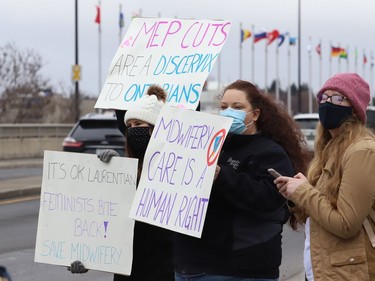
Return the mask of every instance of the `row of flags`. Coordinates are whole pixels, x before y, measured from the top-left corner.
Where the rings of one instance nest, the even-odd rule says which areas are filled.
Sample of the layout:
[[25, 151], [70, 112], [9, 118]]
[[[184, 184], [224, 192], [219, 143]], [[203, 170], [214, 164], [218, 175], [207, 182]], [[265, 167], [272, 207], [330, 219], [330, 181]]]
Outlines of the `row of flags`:
[[[119, 8], [119, 27], [120, 29], [124, 28], [125, 24], [125, 20], [124, 13], [122, 11], [122, 7], [120, 3]], [[101, 23], [101, 9], [100, 5], [97, 5], [96, 8], [97, 14], [96, 12], [95, 23], [96, 23], [100, 25]], [[133, 16], [133, 18], [137, 16], [139, 16], [138, 15], [134, 13]]]
[[[337, 57], [345, 59], [348, 59], [348, 52], [345, 48], [335, 47], [331, 46], [331, 57]], [[364, 52], [363, 57], [363, 64], [367, 64], [368, 60], [366, 55]], [[357, 62], [358, 59], [358, 52], [356, 48], [354, 51], [354, 57]], [[372, 61], [371, 66], [373, 66], [373, 58], [372, 56]], [[317, 49], [318, 54], [321, 55], [321, 50], [319, 53]], [[319, 46], [320, 49], [320, 43], [318, 46]]]
[[[264, 39], [268, 40], [267, 41], [267, 45], [269, 45], [277, 39], [279, 40], [278, 43], [278, 47], [279, 47], [283, 44], [286, 37], [290, 38], [289, 39], [289, 45], [296, 45], [297, 39], [297, 37], [291, 37], [288, 33], [284, 34], [280, 34], [278, 30], [275, 29], [270, 32], [264, 32], [258, 33], [253, 35], [253, 43], [256, 43]], [[252, 34], [251, 30], [243, 29], [241, 27], [241, 33], [240, 37], [241, 39], [241, 43], [250, 38], [251, 38]]]
[[[267, 45], [269, 45], [278, 38], [278, 48], [285, 42], [285, 37], [289, 37], [289, 45], [296, 45], [297, 37], [292, 37], [287, 33], [283, 34], [279, 33], [279, 31], [275, 29], [270, 32], [263, 32], [252, 35], [252, 33], [250, 30], [241, 28], [240, 32], [241, 32], [240, 36], [241, 44], [246, 40], [253, 37], [253, 42], [254, 44], [264, 39], [267, 40]], [[340, 47], [331, 46], [330, 57], [338, 57], [344, 59], [348, 59], [348, 50]], [[315, 48], [316, 53], [320, 56], [322, 56], [321, 42]], [[368, 61], [366, 54], [364, 52], [363, 57], [363, 64], [366, 64]], [[355, 48], [354, 54], [356, 62], [358, 59], [358, 52]], [[372, 61], [371, 66], [373, 66], [373, 62], [374, 58], [372, 57]], [[309, 47], [309, 53], [311, 48]]]
[[[251, 31], [247, 29], [243, 29], [241, 28], [240, 32], [241, 32], [240, 36], [241, 44], [246, 40], [253, 36], [253, 42], [254, 44], [262, 40], [267, 39], [267, 45], [269, 45], [277, 39], [279, 40], [277, 46], [280, 47], [284, 42], [287, 36], [289, 40], [289, 45], [292, 46], [296, 45], [297, 37], [293, 37], [288, 34], [290, 33], [281, 34], [276, 28], [270, 32], [263, 32], [257, 33], [253, 35]], [[345, 59], [348, 59], [348, 51], [344, 48], [339, 47], [331, 46], [331, 50], [330, 57], [337, 57]], [[121, 3], [120, 5], [119, 14], [119, 25], [120, 31], [124, 26], [124, 14], [122, 11]], [[101, 9], [100, 5], [97, 5], [96, 8], [97, 11], [95, 19], [95, 23], [101, 25]], [[321, 42], [315, 48], [316, 53], [320, 56], [322, 56]], [[363, 64], [366, 64], [368, 62], [366, 54], [363, 54]], [[356, 48], [354, 52], [356, 62], [358, 58], [358, 53]], [[310, 51], [311, 47], [308, 48]], [[133, 15], [134, 17], [138, 15]]]

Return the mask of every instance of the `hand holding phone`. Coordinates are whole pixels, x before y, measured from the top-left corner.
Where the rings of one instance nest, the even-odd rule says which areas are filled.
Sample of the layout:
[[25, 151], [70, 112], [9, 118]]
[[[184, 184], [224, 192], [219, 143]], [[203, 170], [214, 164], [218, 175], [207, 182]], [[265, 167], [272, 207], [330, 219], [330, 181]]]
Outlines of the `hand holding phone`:
[[277, 178], [282, 176], [280, 173], [275, 170], [271, 168], [270, 167], [267, 171], [273, 176], [275, 177], [273, 178]]

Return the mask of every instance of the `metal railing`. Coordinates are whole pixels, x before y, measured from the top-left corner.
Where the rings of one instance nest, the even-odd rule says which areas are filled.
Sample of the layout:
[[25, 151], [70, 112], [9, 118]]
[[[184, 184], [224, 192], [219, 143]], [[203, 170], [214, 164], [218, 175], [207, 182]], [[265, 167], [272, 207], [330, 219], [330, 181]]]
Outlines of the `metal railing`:
[[66, 137], [72, 128], [74, 124], [0, 124], [0, 139], [19, 138], [52, 138], [56, 137], [57, 138]]

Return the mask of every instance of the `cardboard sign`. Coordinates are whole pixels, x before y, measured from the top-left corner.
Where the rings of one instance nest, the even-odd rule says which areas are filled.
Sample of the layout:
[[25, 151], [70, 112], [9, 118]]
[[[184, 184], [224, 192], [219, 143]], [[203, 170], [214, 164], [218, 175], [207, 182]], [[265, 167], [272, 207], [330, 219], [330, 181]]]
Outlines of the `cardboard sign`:
[[231, 123], [233, 119], [211, 114], [164, 106], [155, 125], [145, 156], [141, 177], [133, 204], [129, 215], [137, 220], [196, 237], [201, 237], [217, 160]]
[[108, 76], [96, 103], [95, 108], [112, 109], [129, 109], [145, 93], [150, 85], [155, 84], [163, 87], [168, 94], [167, 102], [171, 105], [194, 109], [198, 106], [203, 86], [228, 36], [231, 25], [231, 21], [197, 20], [187, 20], [163, 18], [134, 18], [110, 65]]
[[131, 271], [133, 251], [133, 240], [134, 220], [128, 218], [129, 210], [135, 194], [138, 159], [119, 157], [113, 157], [109, 163], [101, 162], [96, 155], [66, 152], [44, 151], [43, 176], [35, 253], [35, 262], [69, 266], [75, 260], [81, 261], [86, 268], [128, 275]]

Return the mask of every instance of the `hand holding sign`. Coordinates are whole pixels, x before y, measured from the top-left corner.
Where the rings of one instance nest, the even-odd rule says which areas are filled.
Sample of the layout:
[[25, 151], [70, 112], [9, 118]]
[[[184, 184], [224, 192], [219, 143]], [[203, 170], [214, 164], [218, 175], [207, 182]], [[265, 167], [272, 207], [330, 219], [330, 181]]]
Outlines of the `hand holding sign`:
[[221, 116], [166, 106], [162, 110], [157, 121], [144, 159], [142, 172], [136, 195], [131, 209], [130, 216], [135, 219], [178, 232], [197, 237], [201, 236], [217, 161], [219, 154], [232, 120]]

